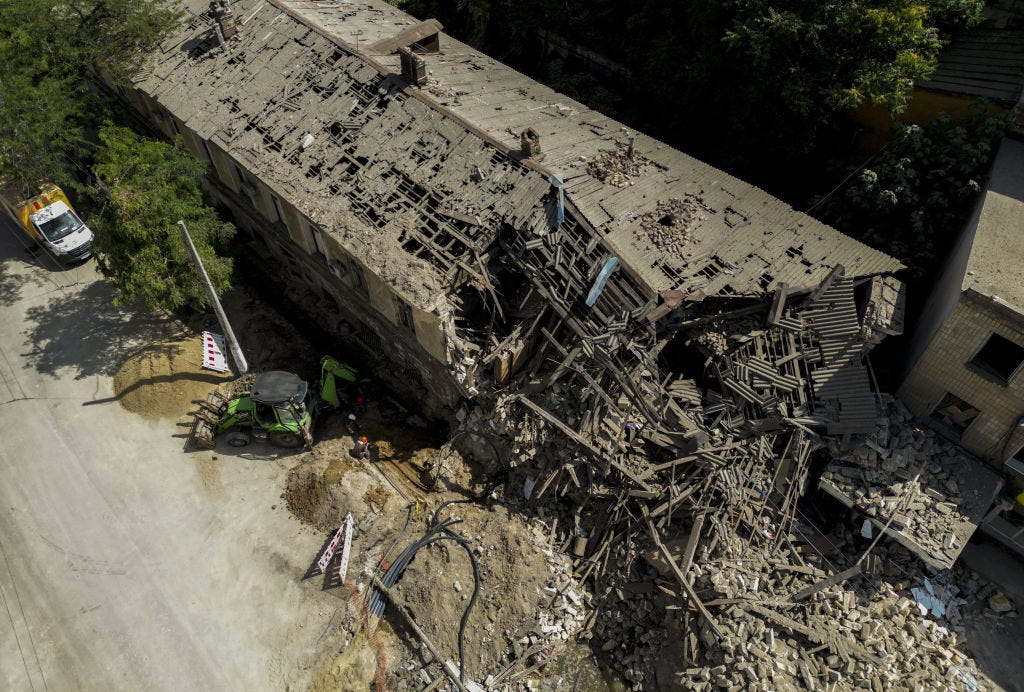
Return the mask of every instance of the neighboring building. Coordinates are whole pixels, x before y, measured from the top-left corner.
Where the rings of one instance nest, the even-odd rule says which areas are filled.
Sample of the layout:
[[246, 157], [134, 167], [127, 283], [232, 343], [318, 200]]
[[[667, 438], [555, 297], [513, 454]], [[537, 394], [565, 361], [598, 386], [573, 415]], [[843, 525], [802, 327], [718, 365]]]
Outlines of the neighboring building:
[[[907, 108], [899, 117], [902, 122], [927, 123], [944, 113], [957, 120], [981, 113], [983, 104], [985, 112], [993, 115], [1010, 111], [1024, 97], [1024, 4], [1019, 0], [994, 0], [986, 3], [981, 21], [978, 25], [955, 36], [939, 55], [937, 67], [928, 79], [916, 84]], [[865, 147], [874, 150], [880, 148], [889, 138], [891, 119], [885, 106], [866, 104], [856, 110], [856, 117], [871, 130], [861, 141]]]
[[209, 186], [219, 206], [229, 210], [270, 279], [325, 330], [364, 349], [393, 387], [432, 415], [445, 416], [488, 381], [501, 381], [543, 355], [553, 332], [570, 326], [588, 341], [582, 350], [615, 356], [632, 348], [626, 336], [643, 330], [676, 307], [761, 299], [782, 286], [793, 297], [817, 288], [841, 264], [850, 280], [893, 273], [902, 265], [757, 189], [578, 104], [449, 37], [433, 19], [421, 23], [381, 0], [340, 3], [299, 0], [244, 0], [213, 8], [188, 0], [193, 17], [159, 49], [123, 97], [168, 136], [181, 135], [187, 147], [212, 165]]
[[[1001, 142], [988, 185], [924, 311], [912, 344], [908, 373], [898, 393], [908, 407], [971, 452], [1007, 474], [1010, 492], [1022, 490], [1024, 478], [1024, 141], [1019, 132]], [[1024, 550], [1024, 530], [1012, 530], [1015, 540]]]

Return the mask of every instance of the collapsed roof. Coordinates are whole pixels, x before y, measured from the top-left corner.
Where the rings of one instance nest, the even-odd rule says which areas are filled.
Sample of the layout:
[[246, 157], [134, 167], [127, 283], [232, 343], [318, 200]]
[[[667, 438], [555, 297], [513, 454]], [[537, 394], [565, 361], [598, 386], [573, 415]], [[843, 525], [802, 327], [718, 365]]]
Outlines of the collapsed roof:
[[[191, 17], [137, 76], [136, 84], [199, 135], [221, 147], [369, 267], [412, 304], [430, 310], [439, 296], [473, 276], [502, 226], [545, 233], [557, 201], [549, 177], [556, 172], [564, 183], [565, 199], [579, 223], [589, 228], [598, 255], [615, 255], [649, 297], [666, 290], [701, 291], [707, 295], [752, 295], [784, 283], [799, 290], [814, 287], [839, 263], [854, 277], [898, 271], [900, 263], [795, 210], [768, 194], [562, 96], [440, 32], [437, 22], [419, 22], [384, 2], [239, 1], [232, 4], [238, 34], [222, 45], [205, 2], [190, 0]], [[423, 71], [422, 89], [414, 88], [402, 73], [400, 50], [412, 47]]]

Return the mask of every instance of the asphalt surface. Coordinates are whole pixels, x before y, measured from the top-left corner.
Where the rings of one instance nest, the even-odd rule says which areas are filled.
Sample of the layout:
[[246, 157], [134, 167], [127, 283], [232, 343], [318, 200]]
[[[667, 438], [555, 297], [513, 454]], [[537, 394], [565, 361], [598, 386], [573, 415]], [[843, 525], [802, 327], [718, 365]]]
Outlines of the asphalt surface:
[[0, 690], [161, 690], [282, 689], [307, 679], [339, 602], [317, 579], [302, 580], [323, 541], [288, 515], [280, 496], [290, 459], [245, 458], [227, 451], [182, 453], [183, 430], [174, 420], [148, 421], [124, 410], [112, 395], [111, 376], [128, 355], [166, 330], [166, 322], [143, 312], [112, 307], [113, 289], [97, 275], [93, 261], [63, 271], [47, 258], [28, 254], [11, 222], [0, 218]]

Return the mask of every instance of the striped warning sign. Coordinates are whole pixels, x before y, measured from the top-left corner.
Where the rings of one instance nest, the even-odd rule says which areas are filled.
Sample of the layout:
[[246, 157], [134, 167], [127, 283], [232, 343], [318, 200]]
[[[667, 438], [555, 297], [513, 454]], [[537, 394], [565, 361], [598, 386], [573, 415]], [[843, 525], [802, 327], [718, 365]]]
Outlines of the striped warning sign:
[[343, 541], [339, 567], [339, 576], [342, 583], [344, 583], [347, 575], [347, 571], [349, 563], [351, 549], [352, 535], [352, 528], [353, 522], [351, 514], [347, 514], [343, 524], [345, 531]]
[[325, 573], [339, 545], [342, 544], [341, 562], [339, 566], [339, 575], [342, 581], [344, 581], [347, 571], [351, 546], [352, 534], [352, 526], [353, 522], [351, 514], [347, 514], [339, 529], [337, 530], [317, 563], [321, 573]]
[[207, 331], [202, 332], [203, 348], [202, 367], [219, 372], [227, 372], [229, 368], [225, 357], [226, 347], [225, 338], [221, 335]]

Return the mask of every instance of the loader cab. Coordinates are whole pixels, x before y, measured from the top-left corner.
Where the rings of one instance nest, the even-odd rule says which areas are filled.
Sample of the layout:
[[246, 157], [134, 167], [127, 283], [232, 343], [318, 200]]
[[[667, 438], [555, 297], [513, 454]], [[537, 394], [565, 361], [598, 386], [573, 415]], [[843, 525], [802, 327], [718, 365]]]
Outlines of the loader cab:
[[271, 371], [259, 374], [254, 381], [250, 397], [254, 406], [253, 415], [258, 426], [266, 431], [271, 441], [278, 446], [289, 447], [298, 447], [303, 445], [310, 434], [311, 418], [312, 396], [307, 383], [295, 374], [279, 371]]

